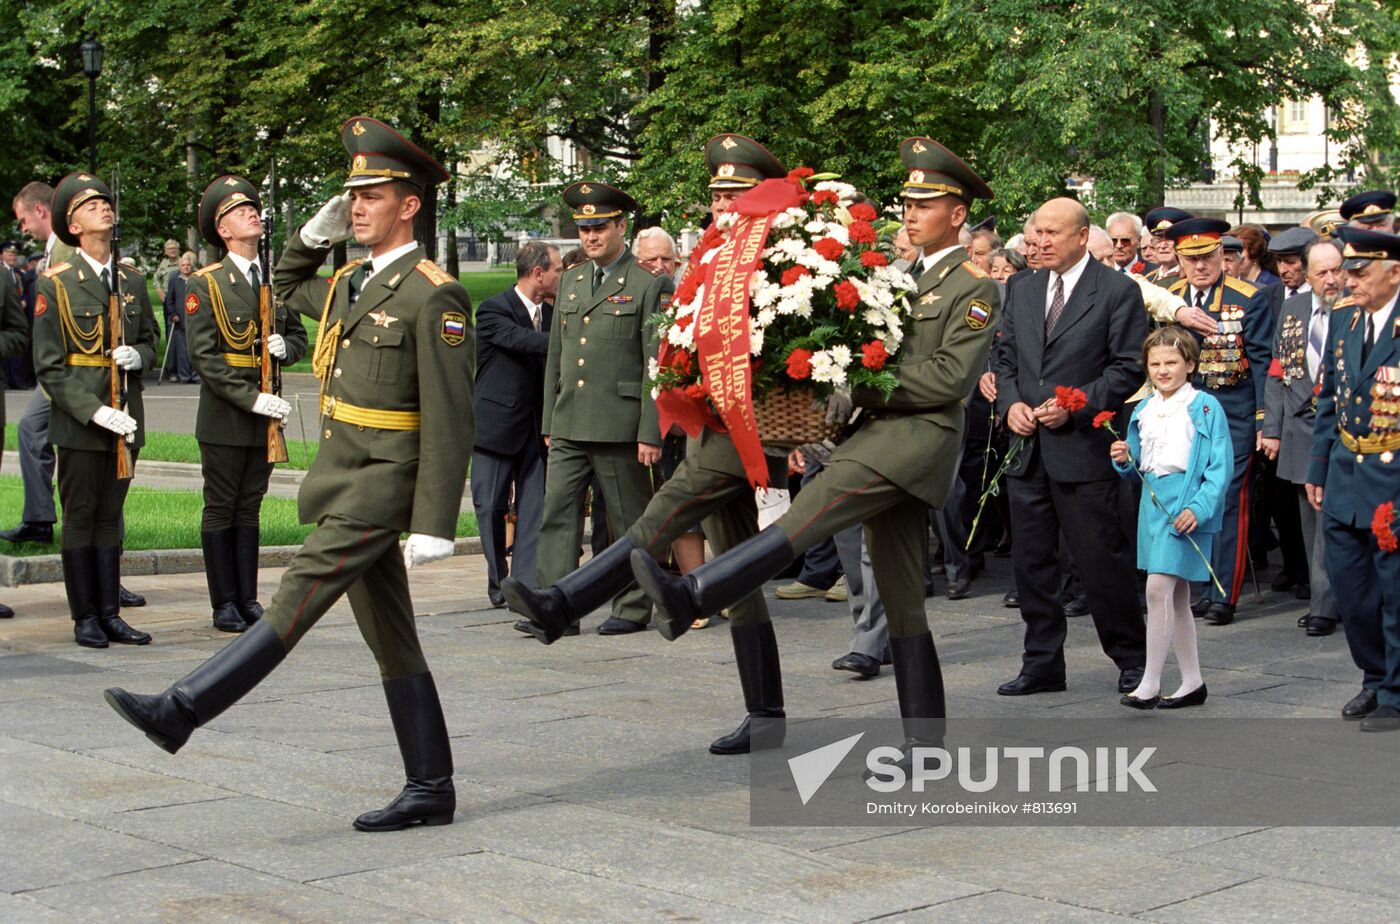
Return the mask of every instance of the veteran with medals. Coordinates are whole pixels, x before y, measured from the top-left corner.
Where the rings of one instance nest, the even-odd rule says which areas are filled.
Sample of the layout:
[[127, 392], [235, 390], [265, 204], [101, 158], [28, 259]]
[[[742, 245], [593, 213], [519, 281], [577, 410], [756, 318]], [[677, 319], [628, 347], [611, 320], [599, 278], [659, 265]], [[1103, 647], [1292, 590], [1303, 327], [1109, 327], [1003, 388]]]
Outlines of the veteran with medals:
[[[112, 279], [112, 238], [117, 219], [110, 187], [92, 174], [74, 172], [58, 183], [53, 200], [54, 230], [61, 240], [77, 249], [70, 260], [48, 268], [38, 283], [33, 337], [36, 375], [52, 402], [48, 432], [58, 457], [58, 487], [63, 510], [61, 549], [65, 589], [74, 625], [75, 642], [83, 647], [106, 648], [111, 642], [143, 645], [152, 637], [127, 625], [119, 613], [122, 510], [131, 479], [118, 477], [119, 441], [125, 441], [133, 462], [145, 440], [141, 371], [155, 365], [158, 335], [144, 276], [126, 266], [118, 267], [119, 278]], [[120, 330], [111, 317], [110, 302], [113, 291], [120, 291]], [[119, 375], [118, 390], [124, 392], [125, 407], [112, 406], [113, 375]]]
[[[334, 197], [290, 239], [275, 272], [276, 292], [289, 308], [320, 319], [313, 364], [322, 384], [320, 447], [298, 497], [301, 519], [317, 526], [292, 560], [263, 617], [208, 661], [159, 695], [145, 697], [116, 688], [106, 691], [110, 705], [164, 749], [174, 754], [191, 735], [259, 684], [341, 596], [348, 596], [356, 621], [378, 664], [407, 779], [402, 792], [386, 808], [362, 814], [353, 824], [361, 831], [397, 830], [413, 824], [450, 824], [455, 806], [451, 749], [440, 701], [417, 634], [406, 568], [450, 556], [473, 440], [471, 306], [463, 286], [433, 263], [413, 237], [413, 218], [422, 206], [424, 190], [449, 178], [446, 170], [383, 122], [358, 116], [344, 123], [341, 140], [352, 159], [345, 194]], [[370, 259], [353, 261], [327, 280], [318, 273], [334, 244], [351, 238], [370, 249]], [[400, 549], [400, 533], [410, 534]]]
[[291, 406], [278, 395], [260, 392], [260, 350], [265, 336], [268, 350], [279, 363], [294, 364], [306, 354], [307, 334], [297, 314], [275, 305], [275, 330], [260, 330], [259, 287], [269, 281], [262, 279], [257, 250], [262, 231], [259, 193], [246, 178], [224, 175], [208, 185], [199, 204], [199, 228], [210, 246], [226, 250], [224, 258], [199, 270], [189, 279], [184, 303], [190, 359], [201, 379], [195, 434], [199, 444], [204, 485], [201, 537], [214, 629], [240, 633], [259, 620], [264, 612], [257, 599], [260, 506], [273, 468], [267, 454], [268, 418], [286, 419]]

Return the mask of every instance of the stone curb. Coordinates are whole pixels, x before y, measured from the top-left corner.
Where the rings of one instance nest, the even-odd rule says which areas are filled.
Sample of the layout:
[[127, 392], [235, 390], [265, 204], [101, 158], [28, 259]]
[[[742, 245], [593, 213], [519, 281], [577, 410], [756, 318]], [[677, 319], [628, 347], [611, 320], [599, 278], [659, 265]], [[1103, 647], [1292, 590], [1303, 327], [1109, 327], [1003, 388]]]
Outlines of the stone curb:
[[[122, 555], [122, 577], [201, 572], [205, 569], [201, 549], [132, 550]], [[0, 586], [13, 587], [29, 584], [62, 582], [61, 555], [49, 554], [29, 557], [0, 556]], [[259, 561], [260, 569], [286, 567], [300, 546], [266, 546], [260, 550]], [[480, 554], [482, 550], [480, 537], [466, 537], [455, 540], [454, 555]]]

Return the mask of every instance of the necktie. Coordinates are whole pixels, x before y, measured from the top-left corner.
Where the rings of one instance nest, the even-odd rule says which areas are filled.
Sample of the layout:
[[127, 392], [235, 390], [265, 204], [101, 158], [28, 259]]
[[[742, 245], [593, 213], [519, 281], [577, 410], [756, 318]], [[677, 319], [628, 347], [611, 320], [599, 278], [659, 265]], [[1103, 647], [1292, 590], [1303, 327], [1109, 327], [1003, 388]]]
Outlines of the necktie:
[[1046, 322], [1045, 330], [1047, 339], [1052, 333], [1064, 309], [1064, 290], [1063, 275], [1057, 279]]
[[1327, 316], [1323, 307], [1315, 307], [1309, 329], [1306, 360], [1307, 360], [1310, 381], [1316, 382], [1321, 363], [1327, 335]]
[[260, 285], [260, 276], [259, 267], [256, 263], [250, 265], [248, 276], [249, 282], [252, 288], [257, 289]]
[[603, 268], [600, 267], [595, 270], [593, 290], [595, 294], [601, 287], [605, 277], [605, 273]]
[[1374, 345], [1375, 332], [1374, 327], [1374, 319], [1372, 315], [1368, 313], [1366, 317], [1365, 337], [1363, 343], [1361, 358], [1362, 365], [1365, 366], [1370, 353]]
[[110, 272], [109, 268], [104, 266], [100, 274], [100, 278], [104, 286], [110, 294], [112, 290]]
[[542, 306], [532, 306], [530, 312], [532, 325], [535, 331], [540, 331], [541, 327], [541, 322]]
[[349, 300], [351, 307], [355, 304], [364, 285], [373, 273], [372, 260], [367, 260], [352, 272], [349, 284]]
[[1206, 296], [1206, 292], [1202, 290], [1197, 290], [1195, 297], [1195, 307], [1204, 310]]

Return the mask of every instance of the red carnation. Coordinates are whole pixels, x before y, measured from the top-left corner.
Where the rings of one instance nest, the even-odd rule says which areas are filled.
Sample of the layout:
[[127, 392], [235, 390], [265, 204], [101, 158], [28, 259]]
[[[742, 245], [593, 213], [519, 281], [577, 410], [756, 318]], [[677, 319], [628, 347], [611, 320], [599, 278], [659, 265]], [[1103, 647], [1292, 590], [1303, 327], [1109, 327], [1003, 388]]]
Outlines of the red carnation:
[[856, 220], [849, 226], [848, 231], [851, 241], [856, 243], [871, 244], [875, 243], [876, 239], [876, 233], [874, 227], [870, 222], [861, 220]]
[[696, 271], [687, 272], [675, 292], [674, 301], [680, 304], [688, 304], [692, 302], [697, 294], [700, 283], [700, 273]]
[[692, 370], [692, 356], [689, 351], [682, 349], [677, 351], [669, 359], [668, 366], [674, 371], [682, 375], [689, 375]]
[[1105, 410], [1097, 414], [1093, 419], [1093, 427], [1096, 428], [1110, 427], [1116, 414], [1112, 411]]
[[888, 265], [889, 261], [886, 255], [879, 251], [872, 250], [861, 253], [860, 260], [862, 266], [869, 268], [876, 268]]
[[811, 200], [812, 204], [818, 206], [829, 203], [834, 204], [839, 203], [839, 198], [835, 192], [829, 189], [827, 190], [819, 190], [813, 194]]
[[791, 351], [787, 358], [787, 375], [794, 380], [800, 380], [809, 378], [812, 372], [811, 359], [813, 355], [812, 351], [798, 348]]
[[1087, 404], [1087, 396], [1083, 391], [1077, 388], [1062, 386], [1055, 386], [1055, 405], [1072, 413], [1083, 409]]
[[853, 205], [848, 209], [853, 219], [870, 222], [877, 218], [877, 213], [875, 209], [867, 203], [861, 202]]
[[828, 237], [816, 240], [812, 245], [812, 249], [825, 259], [835, 261], [840, 259], [844, 253], [845, 248], [838, 240]]
[[834, 284], [833, 289], [836, 298], [837, 308], [852, 313], [860, 303], [860, 295], [855, 286], [848, 280], [843, 280]]
[[697, 382], [688, 386], [684, 389], [684, 393], [687, 398], [697, 400], [705, 397], [707, 393], [704, 387], [701, 383]]
[[875, 340], [861, 346], [862, 358], [862, 364], [867, 368], [877, 371], [883, 368], [889, 355], [882, 340]]
[[1395, 502], [1387, 502], [1378, 506], [1373, 515], [1371, 530], [1376, 535], [1379, 548], [1388, 553], [1395, 552], [1400, 546], [1400, 542], [1391, 527], [1395, 514]]
[[811, 275], [809, 270], [804, 266], [799, 265], [791, 267], [783, 272], [781, 279], [781, 285], [785, 287], [792, 285], [805, 276]]
[[691, 314], [687, 314], [676, 318], [675, 323], [676, 328], [683, 331], [689, 328], [689, 326], [693, 323], [695, 315]]
[[793, 169], [788, 173], [787, 178], [792, 181], [798, 182], [802, 182], [814, 175], [815, 171], [811, 168], [803, 166]]

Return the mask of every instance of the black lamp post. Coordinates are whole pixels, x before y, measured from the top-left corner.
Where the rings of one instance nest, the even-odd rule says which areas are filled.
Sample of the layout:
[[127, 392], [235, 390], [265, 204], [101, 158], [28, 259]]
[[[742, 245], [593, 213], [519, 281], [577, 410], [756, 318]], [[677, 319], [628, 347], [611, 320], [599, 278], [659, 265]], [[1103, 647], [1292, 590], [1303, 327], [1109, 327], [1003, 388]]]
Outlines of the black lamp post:
[[83, 71], [89, 82], [89, 110], [88, 125], [89, 147], [89, 172], [96, 173], [96, 121], [95, 84], [102, 70], [104, 48], [102, 44], [96, 40], [95, 36], [90, 36], [80, 47]]

